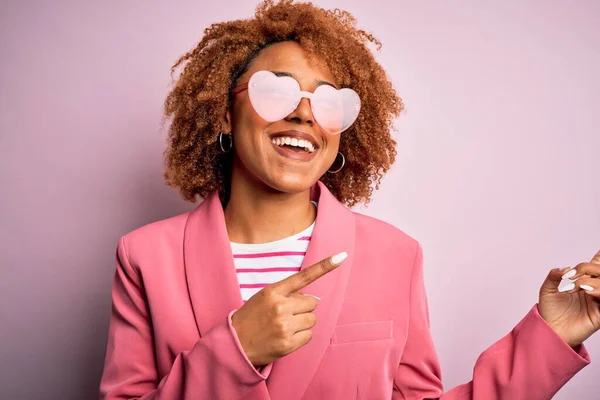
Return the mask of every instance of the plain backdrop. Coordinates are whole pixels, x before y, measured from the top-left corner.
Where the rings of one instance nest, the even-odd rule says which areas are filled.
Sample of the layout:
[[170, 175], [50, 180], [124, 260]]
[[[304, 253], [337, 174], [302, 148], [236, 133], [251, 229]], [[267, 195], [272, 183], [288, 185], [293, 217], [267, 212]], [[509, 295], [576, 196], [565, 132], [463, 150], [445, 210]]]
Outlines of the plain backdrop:
[[[327, 8], [339, 7], [354, 13], [359, 25], [384, 42], [377, 56], [407, 106], [397, 123], [398, 159], [368, 208], [358, 206], [356, 210], [388, 221], [422, 242], [433, 335], [441, 361], [445, 390], [470, 380], [474, 363], [480, 353], [510, 330], [537, 301], [539, 288], [550, 269], [588, 261], [600, 247], [600, 2], [592, 0], [520, 1], [456, 1], [323, 0], [316, 3]], [[195, 46], [210, 23], [252, 16], [256, 2], [244, 0], [198, 1], [1, 1], [0, 12], [0, 397], [8, 399], [95, 399], [104, 359], [116, 244], [120, 236], [144, 224], [189, 210], [196, 205], [182, 201], [176, 191], [163, 185], [162, 162], [166, 133], [160, 126], [163, 102], [170, 85], [170, 66], [183, 53]], [[593, 361], [561, 389], [556, 399], [600, 399], [600, 333], [585, 341]]]

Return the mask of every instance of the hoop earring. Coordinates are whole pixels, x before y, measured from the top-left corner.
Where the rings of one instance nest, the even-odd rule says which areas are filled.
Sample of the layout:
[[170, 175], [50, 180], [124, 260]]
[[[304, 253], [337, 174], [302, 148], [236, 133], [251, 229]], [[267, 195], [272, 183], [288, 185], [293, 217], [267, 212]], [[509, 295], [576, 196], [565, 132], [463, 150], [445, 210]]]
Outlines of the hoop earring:
[[[345, 159], [344, 155], [340, 152], [338, 152], [338, 155], [341, 155], [342, 159], [342, 164], [338, 169], [331, 171], [333, 170], [331, 170], [326, 171], [333, 174], [337, 173], [344, 167], [345, 163]], [[336, 159], [337, 161], [337, 157], [336, 155]]]
[[[233, 139], [231, 134], [226, 135], [222, 132], [220, 132], [219, 135], [219, 144], [220, 148], [223, 153], [227, 153], [232, 150], [233, 144]], [[223, 136], [227, 136], [229, 139], [229, 145], [227, 149], [224, 148], [223, 143]]]

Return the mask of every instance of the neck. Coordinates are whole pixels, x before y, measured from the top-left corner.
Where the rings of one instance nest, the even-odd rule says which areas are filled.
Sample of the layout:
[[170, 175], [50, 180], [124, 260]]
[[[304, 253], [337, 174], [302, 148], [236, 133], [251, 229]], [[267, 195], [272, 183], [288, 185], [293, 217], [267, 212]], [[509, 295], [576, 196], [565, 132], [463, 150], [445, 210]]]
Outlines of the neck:
[[278, 192], [261, 183], [256, 183], [240, 178], [234, 172], [231, 182], [229, 200], [224, 211], [226, 225], [229, 238], [232, 242], [243, 243], [264, 243], [282, 239], [297, 233], [305, 229], [313, 223], [316, 217], [316, 209], [310, 201], [310, 188], [302, 192], [293, 194]]

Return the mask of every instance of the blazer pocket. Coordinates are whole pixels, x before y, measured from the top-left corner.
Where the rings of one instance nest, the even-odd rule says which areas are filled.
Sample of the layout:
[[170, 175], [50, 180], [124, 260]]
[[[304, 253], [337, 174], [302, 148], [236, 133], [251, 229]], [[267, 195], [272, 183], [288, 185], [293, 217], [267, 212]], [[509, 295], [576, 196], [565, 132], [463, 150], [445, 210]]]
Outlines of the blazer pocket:
[[330, 340], [330, 344], [334, 345], [339, 344], [374, 341], [380, 340], [393, 339], [393, 320], [383, 320], [385, 321], [361, 322], [341, 325], [337, 325]]

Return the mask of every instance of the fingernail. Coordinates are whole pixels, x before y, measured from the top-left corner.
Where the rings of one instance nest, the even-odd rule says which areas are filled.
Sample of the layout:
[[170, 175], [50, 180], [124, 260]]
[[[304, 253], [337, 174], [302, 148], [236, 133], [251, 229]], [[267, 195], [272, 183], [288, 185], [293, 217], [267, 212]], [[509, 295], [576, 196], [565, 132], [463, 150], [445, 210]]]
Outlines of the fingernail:
[[321, 300], [321, 298], [317, 296], [310, 294], [305, 294], [311, 296], [317, 299], [317, 300]]
[[594, 290], [594, 288], [588, 285], [583, 284], [585, 285], [580, 285], [580, 289], [581, 288], [587, 291], [588, 292], [593, 292]]
[[575, 288], [575, 284], [573, 283], [571, 283], [569, 284], [562, 287], [563, 288], [559, 287], [558, 290], [560, 292], [566, 292], [571, 290]]
[[341, 263], [341, 262], [347, 258], [347, 254], [345, 251], [331, 257], [331, 260], [332, 264], [336, 265]]
[[575, 268], [567, 273], [563, 275], [562, 274], [562, 279], [567, 279], [571, 278], [576, 275], [577, 272]]

